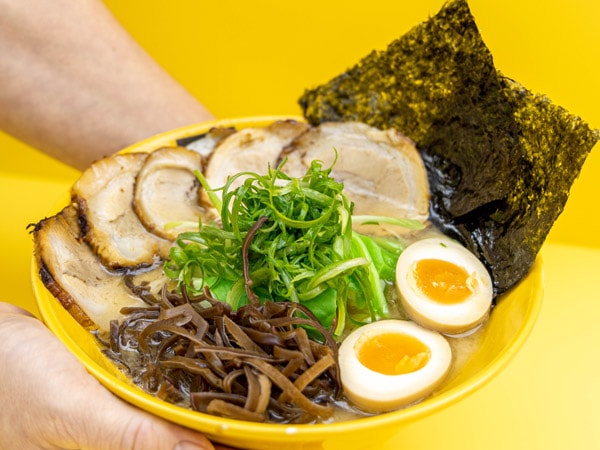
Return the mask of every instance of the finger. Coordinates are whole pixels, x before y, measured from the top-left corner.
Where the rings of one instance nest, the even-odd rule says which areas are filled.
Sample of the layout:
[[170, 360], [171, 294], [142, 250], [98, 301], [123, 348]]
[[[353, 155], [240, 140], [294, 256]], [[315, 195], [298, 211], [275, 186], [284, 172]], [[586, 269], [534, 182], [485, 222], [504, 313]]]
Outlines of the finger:
[[13, 314], [26, 316], [33, 317], [33, 315], [28, 311], [22, 308], [10, 303], [4, 302], [0, 302], [0, 314], [13, 315]]
[[117, 448], [152, 450], [175, 449], [181, 443], [180, 448], [213, 450], [213, 446], [202, 434], [176, 425], [154, 416], [118, 399], [87, 373], [79, 362], [64, 346], [40, 321], [6, 305], [2, 305], [0, 318], [0, 360], [4, 362], [0, 366], [0, 401], [11, 406], [0, 418], [0, 448], [19, 448], [32, 449], [55, 448], [79, 448], [89, 450], [107, 450]]

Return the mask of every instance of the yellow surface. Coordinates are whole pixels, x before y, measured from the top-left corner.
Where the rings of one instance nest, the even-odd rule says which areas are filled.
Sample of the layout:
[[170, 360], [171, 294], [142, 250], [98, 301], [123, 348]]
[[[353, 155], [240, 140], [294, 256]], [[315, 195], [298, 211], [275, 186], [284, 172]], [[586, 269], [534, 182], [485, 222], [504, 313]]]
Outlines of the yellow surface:
[[[371, 418], [329, 425], [287, 426], [277, 426], [228, 420], [194, 412], [160, 401], [136, 388], [104, 357], [94, 337], [76, 322], [46, 289], [37, 277], [38, 270], [34, 265], [32, 269], [36, 296], [41, 317], [47, 325], [103, 384], [119, 396], [144, 409], [205, 433], [212, 438], [237, 447], [265, 450], [284, 444], [288, 450], [361, 450], [365, 443], [393, 437], [396, 430], [421, 418], [430, 416], [464, 398], [487, 383], [509, 363], [528, 337], [536, 320], [542, 302], [542, 265], [538, 261], [529, 274], [515, 289], [503, 297], [502, 301], [495, 309], [485, 328], [479, 347], [459, 373], [452, 375], [435, 395], [407, 409]], [[201, 134], [216, 126], [235, 126], [239, 128], [246, 126], [262, 126], [272, 123], [272, 118], [254, 120], [215, 122], [173, 131], [130, 147], [127, 151], [148, 151], [168, 145], [175, 145], [177, 139]]]
[[[596, 350], [600, 337], [600, 328], [597, 324], [600, 313], [597, 285], [600, 250], [559, 244], [547, 244], [542, 251], [545, 291], [543, 303], [538, 320], [527, 342], [513, 360], [499, 375], [473, 394], [445, 410], [402, 427], [388, 441], [364, 442], [364, 450], [431, 449], [491, 450], [520, 449], [560, 450], [600, 448], [600, 430], [596, 422], [600, 414], [600, 384], [598, 380], [599, 363]], [[0, 191], [14, 195], [3, 197], [5, 215], [0, 225], [3, 238], [2, 253], [2, 272], [5, 276], [3, 300], [17, 300], [32, 309], [34, 304], [29, 275], [31, 252], [30, 238], [25, 231], [25, 225], [44, 216], [69, 187], [69, 181], [15, 177], [0, 172]]]
[[[441, 7], [443, 1], [314, 1], [201, 2], [196, 0], [128, 2], [105, 0], [123, 24], [149, 52], [219, 117], [265, 114], [299, 114], [296, 102], [303, 89], [329, 80], [375, 48], [381, 48]], [[600, 340], [600, 305], [597, 283], [600, 255], [599, 210], [600, 149], [596, 146], [574, 186], [566, 210], [558, 220], [542, 252], [546, 284], [544, 305], [531, 337], [516, 358], [499, 376], [473, 395], [442, 412], [404, 427], [388, 442], [365, 442], [365, 448], [388, 450], [401, 448], [488, 449], [600, 449], [600, 389], [597, 344]], [[473, 0], [469, 1], [482, 34], [502, 72], [584, 118], [592, 126], [600, 129], [600, 25], [600, 2], [588, 0], [559, 1], [507, 0], [500, 2]], [[25, 226], [47, 214], [78, 174], [5, 136], [0, 136], [0, 182], [2, 213], [0, 223], [3, 291], [0, 298], [35, 310], [29, 279], [31, 244]]]
[[[118, 0], [104, 0], [117, 17], [145, 49], [212, 111], [220, 118], [273, 114], [294, 115], [300, 112], [296, 102], [304, 89], [324, 82], [343, 71], [374, 49], [380, 49], [441, 8], [445, 0], [387, 0], [217, 1], [209, 2], [194, 0], [129, 2]], [[484, 40], [494, 56], [497, 68], [533, 91], [546, 94], [551, 100], [583, 118], [595, 128], [600, 128], [600, 2], [589, 0], [506, 0], [500, 1], [470, 0], [470, 5]], [[555, 242], [600, 246], [600, 234], [594, 229], [600, 220], [600, 209], [593, 207], [600, 177], [600, 152], [597, 148], [590, 156], [573, 189], [570, 202], [551, 233], [550, 239]], [[0, 170], [38, 175], [48, 174], [54, 177], [73, 177], [73, 172], [0, 134]]]

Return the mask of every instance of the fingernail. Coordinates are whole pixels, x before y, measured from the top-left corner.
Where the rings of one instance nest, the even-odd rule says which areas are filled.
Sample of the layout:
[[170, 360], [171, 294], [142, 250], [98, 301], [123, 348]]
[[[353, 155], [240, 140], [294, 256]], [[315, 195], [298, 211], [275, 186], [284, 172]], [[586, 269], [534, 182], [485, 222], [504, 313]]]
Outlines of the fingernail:
[[174, 450], [208, 450], [206, 446], [202, 445], [189, 441], [180, 441], [174, 448]]

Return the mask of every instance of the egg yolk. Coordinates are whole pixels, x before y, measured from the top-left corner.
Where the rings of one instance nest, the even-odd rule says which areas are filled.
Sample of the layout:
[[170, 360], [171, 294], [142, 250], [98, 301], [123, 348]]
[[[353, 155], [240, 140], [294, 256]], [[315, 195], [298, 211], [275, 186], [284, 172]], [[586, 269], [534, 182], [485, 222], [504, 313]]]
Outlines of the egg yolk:
[[468, 298], [472, 293], [472, 286], [474, 281], [467, 271], [463, 268], [450, 262], [438, 259], [424, 259], [418, 261], [414, 266], [414, 275], [417, 286], [427, 297], [439, 303], [448, 304], [453, 304], [462, 302]]
[[358, 360], [366, 367], [376, 372], [386, 375], [398, 375], [413, 372], [425, 366], [429, 360], [430, 356], [430, 352], [427, 346], [415, 337], [401, 333], [383, 333], [375, 336], [364, 336], [356, 342], [355, 349]]

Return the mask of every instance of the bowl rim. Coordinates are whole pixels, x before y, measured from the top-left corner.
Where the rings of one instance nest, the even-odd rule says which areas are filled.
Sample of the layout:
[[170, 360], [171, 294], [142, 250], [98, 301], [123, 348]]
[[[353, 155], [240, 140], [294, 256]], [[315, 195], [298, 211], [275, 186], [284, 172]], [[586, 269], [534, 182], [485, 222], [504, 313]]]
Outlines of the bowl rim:
[[[34, 256], [31, 265], [31, 276], [34, 294], [41, 318], [46, 325], [80, 361], [91, 375], [117, 396], [143, 409], [166, 419], [214, 436], [224, 436], [231, 431], [237, 434], [258, 434], [266, 440], [279, 438], [293, 441], [295, 435], [300, 435], [303, 441], [322, 438], [323, 434], [353, 432], [368, 428], [409, 423], [421, 418], [443, 406], [448, 406], [478, 390], [495, 377], [518, 353], [530, 335], [539, 314], [543, 292], [543, 272], [541, 255], [537, 259], [526, 277], [532, 281], [528, 302], [524, 312], [525, 321], [498, 354], [469, 379], [469, 384], [460, 383], [421, 402], [396, 411], [332, 423], [316, 424], [289, 424], [256, 423], [224, 418], [198, 412], [163, 401], [125, 381], [117, 378], [89, 355], [69, 332], [66, 325], [58, 316], [56, 310], [60, 305], [46, 289], [38, 276], [39, 270]], [[255, 126], [264, 126], [279, 120], [306, 121], [301, 116], [271, 115], [212, 120], [179, 128], [156, 135], [125, 148], [121, 152], [147, 152], [166, 145], [177, 145], [178, 140], [202, 135], [214, 127], [228, 127], [245, 128]]]

